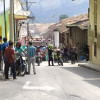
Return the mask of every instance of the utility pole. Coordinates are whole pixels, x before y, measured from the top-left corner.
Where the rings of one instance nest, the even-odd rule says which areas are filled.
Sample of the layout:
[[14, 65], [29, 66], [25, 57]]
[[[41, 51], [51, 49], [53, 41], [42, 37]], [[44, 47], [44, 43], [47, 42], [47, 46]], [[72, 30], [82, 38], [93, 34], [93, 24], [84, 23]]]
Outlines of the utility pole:
[[4, 8], [4, 22], [5, 26], [4, 24], [5, 28], [5, 38], [7, 34], [6, 31], [7, 33], [6, 28], [6, 17], [5, 6], [5, 0], [3, 0]]
[[14, 39], [14, 13], [13, 15], [14, 9], [14, 0], [10, 0], [10, 40], [13, 41]]
[[[33, 3], [37, 3], [35, 2], [28, 2], [28, 0], [26, 0], [26, 11], [29, 11], [30, 8]], [[30, 39], [29, 27], [29, 22], [27, 20], [27, 34]], [[28, 5], [29, 4], [31, 5]]]
[[[29, 22], [27, 20], [27, 33], [28, 37], [30, 37], [29, 30]], [[28, 12], [28, 0], [26, 0], [26, 9]]]

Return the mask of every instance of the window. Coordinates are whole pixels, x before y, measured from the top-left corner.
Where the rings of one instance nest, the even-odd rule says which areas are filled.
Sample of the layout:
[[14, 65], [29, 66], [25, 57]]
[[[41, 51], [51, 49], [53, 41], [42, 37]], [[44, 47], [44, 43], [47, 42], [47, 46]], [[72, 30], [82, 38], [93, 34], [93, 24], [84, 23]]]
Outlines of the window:
[[95, 41], [94, 43], [94, 54], [95, 58], [97, 54], [97, 45]]
[[97, 38], [97, 25], [95, 25], [95, 38]]

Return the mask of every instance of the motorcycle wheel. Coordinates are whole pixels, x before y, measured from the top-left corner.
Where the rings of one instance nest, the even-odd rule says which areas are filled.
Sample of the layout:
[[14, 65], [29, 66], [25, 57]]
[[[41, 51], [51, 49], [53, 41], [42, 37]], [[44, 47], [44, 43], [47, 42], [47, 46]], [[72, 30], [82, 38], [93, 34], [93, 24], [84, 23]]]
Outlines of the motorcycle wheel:
[[24, 76], [26, 74], [26, 70], [25, 66], [22, 66], [22, 68], [20, 74], [22, 76]]
[[63, 66], [63, 62], [62, 59], [59, 59], [58, 65], [59, 65]]
[[61, 65], [63, 66], [63, 62], [60, 58]]

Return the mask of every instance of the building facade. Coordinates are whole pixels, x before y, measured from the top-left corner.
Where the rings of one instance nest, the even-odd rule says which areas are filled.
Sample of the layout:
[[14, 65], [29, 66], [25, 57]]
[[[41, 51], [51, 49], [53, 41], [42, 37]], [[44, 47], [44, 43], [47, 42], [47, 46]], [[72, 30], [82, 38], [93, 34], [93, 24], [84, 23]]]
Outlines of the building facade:
[[[28, 11], [23, 11], [22, 8], [21, 4], [21, 0], [14, 0], [14, 13], [13, 11], [14, 15], [14, 19], [13, 17], [14, 22], [12, 26], [13, 26], [13, 31], [14, 29], [13, 36], [13, 40], [16, 41], [20, 40], [21, 42], [22, 38], [22, 27], [21, 27], [23, 23], [22, 24], [22, 20], [27, 20], [27, 17], [30, 16], [30, 12]], [[4, 18], [4, 12], [3, 9], [4, 9], [3, 7], [0, 11], [0, 36], [2, 36], [2, 38], [6, 37], [9, 42], [10, 38], [10, 33], [11, 35], [10, 30], [10, 7], [8, 7], [7, 9], [6, 7], [5, 16], [5, 21]], [[0, 1], [0, 5], [1, 4], [4, 2]]]
[[0, 16], [0, 36], [2, 36], [2, 38], [7, 37], [8, 41], [9, 39], [9, 35], [10, 31], [9, 28], [10, 24], [9, 20], [10, 22], [9, 17], [9, 10], [5, 12], [7, 13], [5, 14], [6, 16], [6, 27], [5, 24], [4, 17], [4, 13], [1, 13]]
[[90, 0], [89, 16], [89, 27], [90, 25], [89, 30], [89, 39], [90, 53], [90, 59], [92, 63], [96, 64], [100, 64], [100, 0]]

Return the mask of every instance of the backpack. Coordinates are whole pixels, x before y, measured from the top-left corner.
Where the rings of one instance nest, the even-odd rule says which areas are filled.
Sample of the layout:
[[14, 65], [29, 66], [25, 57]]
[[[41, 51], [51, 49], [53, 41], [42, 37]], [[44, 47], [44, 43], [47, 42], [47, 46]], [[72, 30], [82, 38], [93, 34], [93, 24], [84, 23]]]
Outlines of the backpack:
[[2, 44], [4, 45], [3, 50], [3, 55], [4, 55], [6, 47], [8, 47], [8, 44]]
[[1, 57], [1, 43], [0, 45], [0, 59]]

